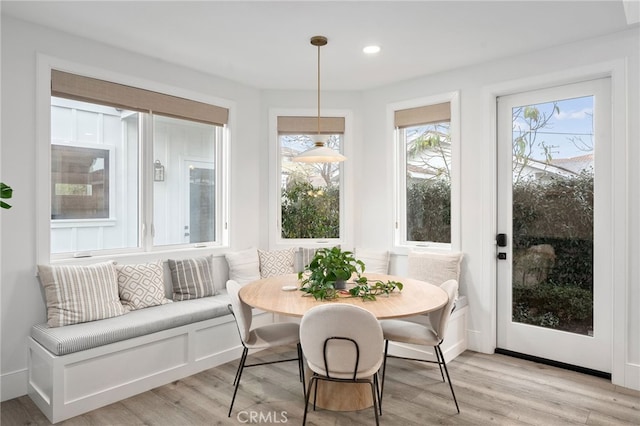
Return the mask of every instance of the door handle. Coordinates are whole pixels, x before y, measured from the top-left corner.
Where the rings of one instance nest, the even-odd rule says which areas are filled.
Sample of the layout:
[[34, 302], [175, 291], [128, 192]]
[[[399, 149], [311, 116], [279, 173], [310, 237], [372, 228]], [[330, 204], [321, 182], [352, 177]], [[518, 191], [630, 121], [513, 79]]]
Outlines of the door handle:
[[506, 234], [502, 233], [496, 235], [496, 242], [499, 248], [500, 247], [506, 247], [507, 245], [507, 238]]

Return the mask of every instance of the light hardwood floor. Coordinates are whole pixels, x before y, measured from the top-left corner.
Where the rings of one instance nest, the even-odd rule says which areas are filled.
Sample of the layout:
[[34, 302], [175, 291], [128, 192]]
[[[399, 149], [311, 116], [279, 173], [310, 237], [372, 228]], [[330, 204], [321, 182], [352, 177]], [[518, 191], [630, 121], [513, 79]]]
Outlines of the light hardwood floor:
[[[488, 355], [467, 351], [448, 365], [462, 413], [457, 415], [448, 385], [442, 382], [436, 365], [389, 359], [381, 424], [394, 426], [443, 424], [462, 425], [640, 425], [640, 392], [614, 387], [608, 380], [497, 354]], [[301, 424], [304, 401], [295, 363], [284, 363], [245, 369], [231, 419], [227, 414], [237, 362], [231, 362], [60, 423], [64, 425], [178, 425]], [[27, 396], [1, 403], [0, 422], [2, 426], [51, 424]], [[348, 425], [375, 424], [372, 409], [353, 412], [309, 411], [308, 425]], [[254, 355], [252, 359], [270, 359], [293, 355], [293, 346], [290, 351], [282, 350], [264, 352]]]

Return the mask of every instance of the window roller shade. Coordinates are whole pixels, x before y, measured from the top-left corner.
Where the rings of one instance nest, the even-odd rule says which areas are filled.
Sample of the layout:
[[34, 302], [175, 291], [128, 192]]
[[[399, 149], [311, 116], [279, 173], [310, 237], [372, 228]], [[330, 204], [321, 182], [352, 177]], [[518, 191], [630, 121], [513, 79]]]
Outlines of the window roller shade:
[[182, 118], [204, 123], [218, 125], [226, 125], [228, 121], [228, 109], [222, 107], [125, 85], [78, 75], [52, 69], [51, 80], [51, 92], [52, 96], [105, 105], [117, 108], [146, 112], [178, 118]]
[[400, 128], [443, 122], [449, 122], [451, 119], [450, 102], [435, 104], [395, 111], [395, 127]]
[[[318, 117], [286, 116], [279, 116], [277, 120], [278, 132], [280, 134], [318, 134]], [[345, 117], [320, 117], [320, 134], [343, 134], [345, 127]]]

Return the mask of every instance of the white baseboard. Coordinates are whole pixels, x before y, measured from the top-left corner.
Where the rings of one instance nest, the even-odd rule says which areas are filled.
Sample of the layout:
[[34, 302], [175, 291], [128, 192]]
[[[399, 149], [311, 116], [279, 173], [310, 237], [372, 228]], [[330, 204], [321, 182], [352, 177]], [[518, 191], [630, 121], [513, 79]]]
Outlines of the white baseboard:
[[625, 366], [624, 382], [619, 382], [615, 376], [615, 374], [612, 378], [612, 382], [613, 384], [638, 391], [640, 391], [640, 365], [627, 362]]
[[466, 329], [468, 349], [475, 352], [484, 353], [493, 353], [495, 349], [495, 344], [489, 344], [486, 340], [482, 333], [478, 330], [474, 330]]
[[0, 401], [4, 401], [16, 398], [27, 394], [28, 369], [23, 369], [15, 372], [7, 373], [0, 375]]

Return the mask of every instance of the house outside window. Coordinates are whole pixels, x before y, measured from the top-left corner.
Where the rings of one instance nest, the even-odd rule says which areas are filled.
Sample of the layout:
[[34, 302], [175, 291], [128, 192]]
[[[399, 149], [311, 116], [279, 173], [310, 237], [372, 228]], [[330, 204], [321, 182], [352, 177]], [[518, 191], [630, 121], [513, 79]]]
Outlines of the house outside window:
[[397, 200], [396, 246], [425, 246], [446, 248], [451, 246], [457, 231], [455, 218], [459, 217], [452, 206], [456, 202], [452, 194], [457, 194], [456, 169], [457, 135], [452, 124], [452, 105], [455, 101], [429, 103], [413, 107], [394, 110], [394, 123], [398, 154]]
[[52, 70], [51, 129], [51, 255], [57, 258], [69, 257], [79, 252], [104, 253], [153, 250], [160, 247], [199, 245], [221, 245], [226, 238], [223, 213], [225, 209], [223, 159], [228, 109], [109, 82]]

